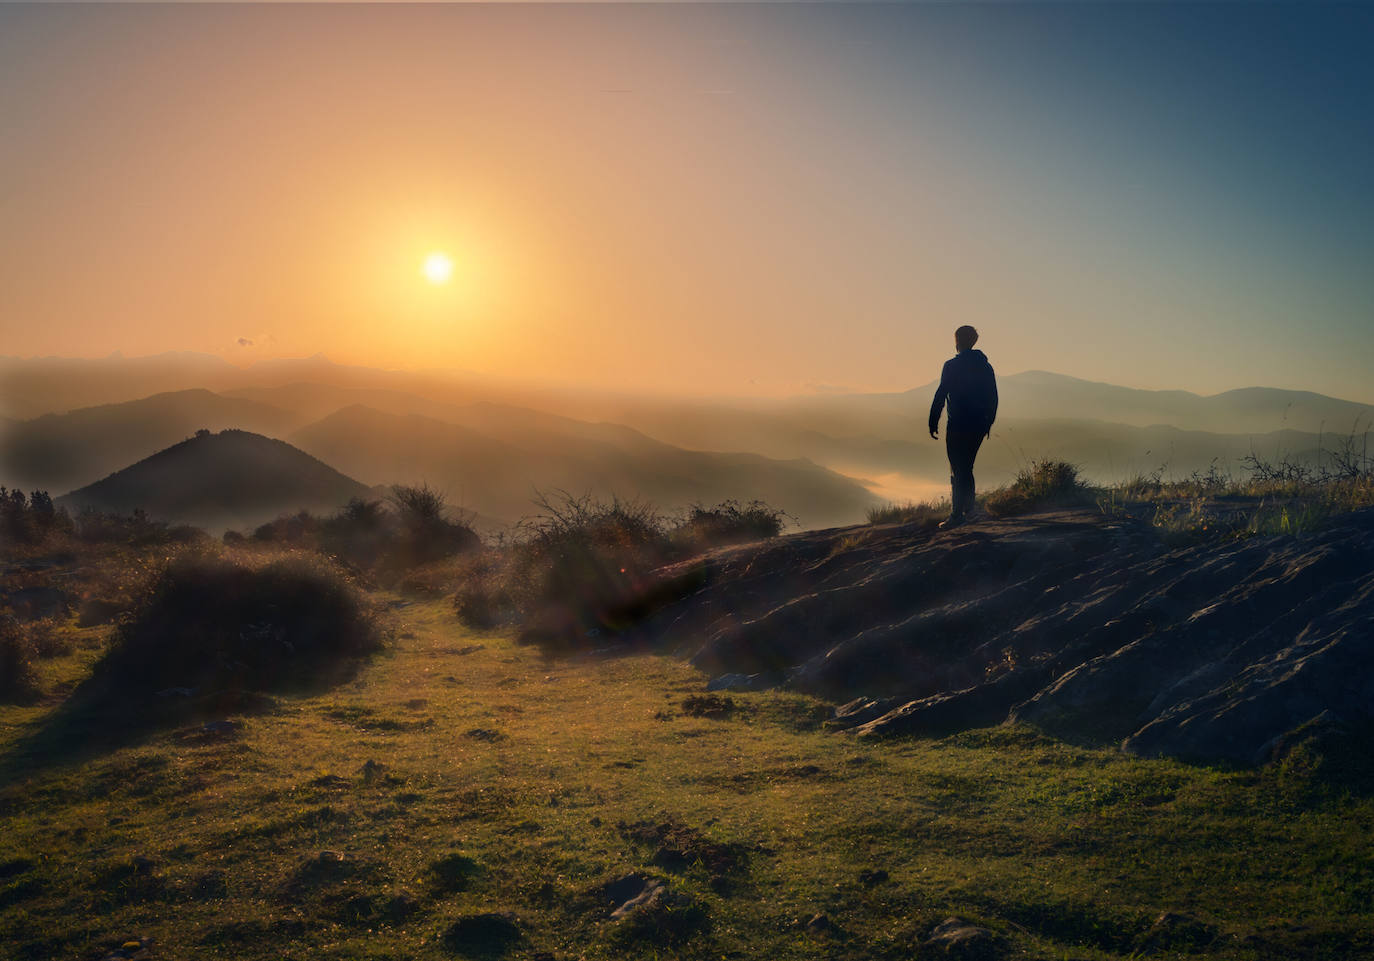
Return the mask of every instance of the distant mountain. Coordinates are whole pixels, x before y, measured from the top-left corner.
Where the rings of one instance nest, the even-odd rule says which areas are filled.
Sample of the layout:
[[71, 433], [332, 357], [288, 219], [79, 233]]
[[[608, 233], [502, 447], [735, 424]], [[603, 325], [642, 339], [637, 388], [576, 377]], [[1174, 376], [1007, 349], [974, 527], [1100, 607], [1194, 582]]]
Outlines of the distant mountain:
[[[1041, 371], [1030, 371], [998, 378], [1004, 417], [1022, 419], [1091, 419], [1134, 426], [1169, 425], [1180, 429], [1235, 434], [1266, 433], [1283, 430], [1348, 434], [1356, 425], [1366, 430], [1374, 420], [1374, 406], [1333, 398], [1311, 392], [1259, 387], [1239, 389], [1208, 396], [1178, 390], [1156, 391], [1122, 387]], [[934, 392], [934, 383], [907, 393], [918, 406], [923, 401], [927, 409]]]
[[[894, 440], [905, 421], [923, 422], [935, 386], [933, 381], [900, 393], [818, 393], [775, 399], [650, 399], [599, 389], [550, 388], [496, 381], [463, 371], [393, 371], [337, 364], [320, 354], [308, 358], [263, 360], [242, 368], [213, 355], [182, 352], [128, 359], [118, 355], [97, 359], [0, 357], [0, 417], [27, 419], [42, 414], [136, 399], [154, 393], [202, 387], [295, 410], [309, 422], [355, 402], [390, 412], [438, 414], [421, 408], [400, 411], [394, 406], [407, 396], [427, 403], [466, 404], [485, 400], [514, 406], [554, 411], [585, 419], [607, 419], [640, 427], [645, 420], [703, 416], [713, 424], [737, 411], [757, 418], [782, 418], [791, 430], [804, 421], [809, 428], [837, 438], [867, 434]], [[1180, 429], [1242, 434], [1290, 430], [1349, 434], [1357, 419], [1374, 420], [1374, 405], [1338, 399], [1312, 392], [1253, 387], [1207, 396], [1179, 390], [1140, 390], [1041, 371], [1009, 374], [1007, 357], [992, 356], [1000, 374], [1004, 417], [1024, 419], [1091, 419], [1134, 426], [1169, 425]], [[694, 446], [703, 449], [753, 449], [727, 443], [711, 443], [709, 437]], [[683, 441], [661, 435], [664, 441], [684, 446]]]
[[191, 436], [199, 429], [218, 430], [231, 427], [279, 436], [303, 422], [293, 413], [253, 401], [223, 397], [202, 388], [158, 394], [131, 402], [79, 409], [65, 414], [50, 414], [8, 425], [0, 434], [0, 483], [30, 489], [44, 489], [56, 494], [90, 483], [134, 461]]
[[576, 496], [588, 492], [600, 497], [643, 498], [668, 511], [698, 502], [712, 504], [731, 498], [745, 501], [758, 498], [796, 515], [807, 528], [859, 521], [876, 498], [855, 481], [805, 460], [779, 461], [753, 454], [727, 454], [687, 451], [664, 444], [620, 425], [586, 423], [554, 415], [491, 404], [477, 404], [451, 413], [461, 424], [418, 415], [390, 414], [360, 406], [349, 407], [291, 435], [292, 443], [368, 482], [404, 483], [423, 480], [442, 489], [456, 505], [512, 521], [533, 512], [534, 491], [564, 490]]
[[176, 444], [103, 479], [59, 498], [58, 503], [76, 512], [88, 507], [104, 511], [127, 513], [140, 508], [156, 519], [193, 524], [212, 531], [255, 526], [284, 512], [304, 509], [320, 513], [332, 512], [352, 498], [373, 496], [367, 487], [287, 443], [238, 429], [213, 433], [207, 432]]
[[[0, 411], [51, 402], [56, 395], [133, 390], [145, 375], [158, 384], [172, 374], [218, 391], [146, 399], [151, 407], [89, 408], [58, 417], [0, 425], [0, 483], [60, 491], [86, 482], [203, 428], [236, 427], [284, 438], [357, 405], [394, 417], [421, 417], [469, 432], [463, 435], [431, 426], [417, 432], [434, 440], [413, 448], [365, 435], [351, 447], [346, 436], [301, 433], [302, 444], [344, 469], [383, 482], [426, 479], [451, 485], [455, 500], [485, 484], [483, 499], [504, 507], [483, 511], [511, 519], [527, 512], [530, 486], [555, 486], [642, 494], [666, 505], [719, 496], [743, 496], [746, 489], [782, 491], [808, 524], [841, 523], [854, 515], [830, 508], [851, 497], [812, 478], [798, 488], [796, 471], [823, 468], [856, 479], [886, 497], [924, 496], [948, 476], [942, 445], [927, 438], [926, 419], [934, 383], [898, 393], [811, 394], [788, 398], [676, 399], [623, 395], [611, 391], [505, 385], [454, 372], [402, 372], [336, 365], [323, 357], [263, 362], [242, 369], [202, 355], [164, 355], [156, 358], [22, 361], [0, 358]], [[1037, 370], [1000, 377], [1002, 403], [997, 425], [979, 457], [979, 485], [1003, 484], [1027, 461], [1048, 457], [1073, 461], [1095, 480], [1109, 481], [1162, 468], [1175, 477], [1212, 467], [1237, 473], [1246, 454], [1315, 461], [1320, 447], [1330, 450], [1355, 432], [1360, 443], [1374, 418], [1374, 407], [1308, 392], [1253, 388], [1203, 396], [1183, 391], [1142, 391]], [[756, 454], [772, 480], [752, 479], [721, 452]], [[725, 493], [717, 480], [727, 475], [740, 485]], [[689, 463], [679, 459], [685, 453], [715, 455]], [[803, 488], [821, 499], [805, 503]]]
[[29, 419], [43, 414], [134, 400], [156, 393], [192, 389], [217, 389], [231, 385], [239, 369], [218, 356], [187, 352], [171, 352], [148, 357], [126, 358], [118, 354], [103, 358], [30, 358], [0, 357], [0, 415], [18, 419]]
[[156, 393], [199, 388], [220, 392], [248, 388], [268, 388], [304, 382], [350, 389], [369, 389], [417, 392], [454, 400], [474, 401], [478, 392], [493, 390], [479, 375], [456, 371], [393, 371], [337, 364], [320, 353], [308, 358], [263, 360], [241, 367], [215, 355], [187, 352], [171, 352], [153, 356], [128, 358], [117, 353], [103, 358], [24, 358], [0, 356], [0, 416], [25, 419], [87, 407], [126, 402]]

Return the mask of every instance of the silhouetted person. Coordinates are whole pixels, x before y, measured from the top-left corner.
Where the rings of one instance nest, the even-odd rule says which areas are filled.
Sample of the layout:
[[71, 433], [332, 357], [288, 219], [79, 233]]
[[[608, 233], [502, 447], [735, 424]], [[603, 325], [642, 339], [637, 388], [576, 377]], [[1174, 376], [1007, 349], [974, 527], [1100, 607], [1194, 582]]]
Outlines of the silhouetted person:
[[930, 437], [937, 439], [940, 413], [947, 405], [946, 446], [951, 469], [952, 513], [939, 527], [946, 528], [960, 524], [974, 505], [975, 480], [972, 471], [977, 453], [984, 438], [988, 436], [996, 415], [998, 398], [994, 371], [982, 351], [973, 349], [979, 335], [972, 326], [964, 325], [955, 330], [956, 355], [944, 364], [940, 382], [931, 407], [929, 418]]

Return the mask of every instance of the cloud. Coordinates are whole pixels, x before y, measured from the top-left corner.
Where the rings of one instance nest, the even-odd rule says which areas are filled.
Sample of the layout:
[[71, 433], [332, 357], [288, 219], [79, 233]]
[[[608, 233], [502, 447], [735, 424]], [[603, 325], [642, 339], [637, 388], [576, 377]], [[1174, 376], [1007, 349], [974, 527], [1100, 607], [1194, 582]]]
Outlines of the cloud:
[[237, 340], [237, 344], [241, 347], [251, 347], [255, 344], [253, 340], [245, 337], [239, 337]]

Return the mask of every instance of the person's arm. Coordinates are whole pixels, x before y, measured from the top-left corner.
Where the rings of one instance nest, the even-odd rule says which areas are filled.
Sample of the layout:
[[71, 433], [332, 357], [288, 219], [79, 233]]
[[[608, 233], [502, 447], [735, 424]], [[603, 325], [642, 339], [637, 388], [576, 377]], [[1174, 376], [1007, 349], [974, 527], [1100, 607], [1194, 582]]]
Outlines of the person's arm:
[[995, 373], [989, 365], [989, 384], [990, 400], [986, 436], [990, 436], [991, 427], [995, 421], [999, 402], [999, 398], [996, 383]]
[[946, 386], [946, 375], [948, 364], [942, 371], [940, 383], [937, 389], [929, 414], [929, 430], [931, 438], [938, 438], [939, 419], [945, 405], [948, 390]]

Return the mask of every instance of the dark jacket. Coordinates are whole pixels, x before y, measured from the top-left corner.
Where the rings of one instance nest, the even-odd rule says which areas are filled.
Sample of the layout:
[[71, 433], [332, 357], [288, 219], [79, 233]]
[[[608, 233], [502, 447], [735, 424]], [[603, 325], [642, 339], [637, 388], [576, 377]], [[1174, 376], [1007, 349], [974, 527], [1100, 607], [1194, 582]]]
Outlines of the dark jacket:
[[947, 403], [948, 411], [947, 431], [987, 434], [995, 419], [998, 403], [998, 397], [994, 372], [982, 350], [970, 349], [960, 352], [944, 364], [940, 382], [931, 407], [929, 418], [929, 428], [932, 432], [938, 429], [940, 413]]

